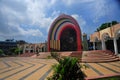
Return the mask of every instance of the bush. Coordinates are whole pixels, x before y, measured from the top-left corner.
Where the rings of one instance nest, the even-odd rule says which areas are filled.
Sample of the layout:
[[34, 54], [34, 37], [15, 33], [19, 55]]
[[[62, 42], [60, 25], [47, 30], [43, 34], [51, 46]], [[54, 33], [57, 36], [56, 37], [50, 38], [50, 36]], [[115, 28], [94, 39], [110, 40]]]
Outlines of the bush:
[[52, 56], [47, 56], [47, 59], [52, 59]]
[[53, 76], [49, 77], [48, 80], [84, 80], [84, 75], [81, 70], [80, 67], [79, 62], [78, 64], [78, 59], [76, 58], [67, 57], [63, 59], [60, 59], [59, 64], [52, 65], [54, 66], [52, 67], [54, 71]]
[[11, 48], [10, 51], [12, 54], [13, 55], [18, 55], [22, 50], [16, 47], [15, 48]]
[[6, 56], [3, 51], [4, 50], [0, 49], [0, 57], [5, 57]]
[[0, 54], [3, 54], [3, 50], [1, 48], [0, 50]]
[[60, 55], [56, 52], [51, 52], [51, 56], [57, 60], [59, 62], [61, 58], [60, 59]]

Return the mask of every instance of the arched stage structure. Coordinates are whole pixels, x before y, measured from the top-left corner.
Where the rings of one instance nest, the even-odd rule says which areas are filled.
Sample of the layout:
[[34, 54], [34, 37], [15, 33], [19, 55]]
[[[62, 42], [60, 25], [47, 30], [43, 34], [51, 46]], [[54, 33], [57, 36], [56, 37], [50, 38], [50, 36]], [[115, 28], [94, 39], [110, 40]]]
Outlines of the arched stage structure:
[[76, 20], [72, 17], [68, 15], [63, 14], [61, 15], [57, 18], [56, 18], [50, 27], [49, 33], [48, 36], [48, 51], [80, 51], [82, 50], [81, 35], [81, 31], [79, 26]]

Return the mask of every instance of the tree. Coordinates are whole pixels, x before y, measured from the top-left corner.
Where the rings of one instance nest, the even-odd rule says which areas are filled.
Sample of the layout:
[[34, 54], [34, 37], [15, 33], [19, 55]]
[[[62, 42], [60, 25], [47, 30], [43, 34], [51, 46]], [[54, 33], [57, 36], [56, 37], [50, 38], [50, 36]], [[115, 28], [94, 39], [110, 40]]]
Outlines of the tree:
[[27, 42], [23, 40], [17, 40], [17, 42], [16, 40], [17, 44], [21, 45], [22, 44], [26, 44]]
[[19, 48], [16, 48], [14, 52], [17, 54], [21, 51], [20, 50]]
[[5, 41], [9, 42], [13, 42], [15, 40], [13, 39], [6, 39]]
[[116, 21], [112, 21], [112, 25], [118, 24], [118, 22]]
[[112, 26], [118, 24], [118, 22], [117, 21], [113, 21], [111, 22], [103, 23], [98, 29], [97, 27], [97, 31], [99, 31]]
[[11, 48], [10, 50], [13, 56], [14, 55], [15, 55], [21, 52], [22, 50], [18, 48]]
[[0, 49], [0, 57], [5, 57], [6, 56], [3, 51], [4, 50]]
[[3, 54], [3, 50], [1, 48], [0, 50], [0, 54]]

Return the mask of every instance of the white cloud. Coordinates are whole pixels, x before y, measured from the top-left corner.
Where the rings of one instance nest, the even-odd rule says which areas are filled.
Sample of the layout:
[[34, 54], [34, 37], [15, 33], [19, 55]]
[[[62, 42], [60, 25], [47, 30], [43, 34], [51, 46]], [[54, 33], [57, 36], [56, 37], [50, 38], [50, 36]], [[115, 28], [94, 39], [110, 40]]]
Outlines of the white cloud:
[[111, 11], [115, 11], [112, 9], [116, 9], [112, 7], [115, 7], [113, 5], [109, 5], [107, 0], [62, 0], [62, 2], [68, 7], [72, 7], [70, 6], [74, 7], [74, 5], [81, 5], [82, 4], [83, 6], [83, 3], [85, 7], [83, 9], [89, 10], [87, 11], [90, 16], [91, 18], [92, 16], [93, 22], [97, 23], [95, 22], [99, 22], [99, 19], [102, 17], [108, 17], [110, 20], [110, 17], [113, 17], [109, 15], [114, 12]]
[[82, 32], [83, 30], [84, 26], [85, 28], [86, 22], [81, 15], [76, 14], [72, 14], [71, 16], [76, 19], [81, 29]]
[[25, 33], [29, 34], [27, 35], [38, 36], [43, 36], [43, 34], [39, 31], [41, 30], [35, 29], [37, 30], [30, 29], [25, 32]]
[[[90, 18], [86, 19], [88, 20], [92, 20], [95, 22], [99, 21], [101, 17], [110, 17], [106, 14], [110, 14], [113, 10], [111, 10], [113, 6], [106, 6], [107, 3], [105, 2], [108, 0], [63, 0], [60, 2], [61, 1], [55, 0], [1, 0], [0, 3], [0, 35], [2, 40], [6, 38], [10, 38], [12, 36], [18, 37], [21, 36], [26, 37], [24, 36], [33, 37], [40, 37], [42, 40], [44, 35], [46, 37], [51, 24], [56, 17], [61, 13], [65, 13], [72, 14], [72, 16], [76, 19], [79, 24], [82, 31], [83, 31], [84, 27], [86, 27], [87, 23], [84, 18], [85, 18], [86, 18], [86, 14], [87, 12]], [[82, 3], [82, 7], [74, 9], [76, 10], [74, 14], [73, 10], [75, 6], [76, 7], [75, 5], [81, 5]], [[80, 11], [76, 11], [79, 9], [80, 9]], [[59, 2], [61, 3], [59, 5], [58, 1]], [[65, 7], [64, 8], [64, 9], [61, 8]], [[84, 15], [85, 17], [83, 18]], [[20, 38], [23, 39], [25, 38]], [[71, 10], [68, 10], [69, 9]], [[84, 12], [81, 12], [82, 11]], [[85, 12], [85, 15], [84, 14]], [[90, 19], [91, 18], [93, 19]]]
[[110, 11], [108, 7], [106, 5], [106, 1], [104, 0], [101, 0], [97, 1], [92, 4], [92, 8], [94, 13], [93, 12], [94, 18], [94, 22], [98, 22], [99, 18], [100, 18], [106, 15], [107, 13], [108, 15], [108, 11]]
[[96, 0], [62, 0], [64, 4], [66, 4], [68, 6], [75, 4], [84, 3], [92, 2]]
[[52, 16], [56, 17], [60, 14], [62, 13], [58, 10], [59, 11], [55, 11], [57, 10], [53, 11]]
[[27, 4], [27, 9], [26, 13], [28, 16], [28, 17], [31, 21], [32, 25], [39, 25], [41, 27], [48, 27], [50, 24], [52, 20], [52, 17], [46, 17], [45, 10], [51, 6], [57, 1], [55, 0], [50, 0], [52, 1], [46, 0], [33, 0], [35, 1], [26, 0], [26, 2], [28, 5]]
[[[5, 0], [1, 1], [0, 6], [0, 18], [4, 21], [0, 21], [1, 27], [0, 31], [0, 35], [2, 35], [1, 37], [3, 38], [2, 36], [7, 36], [5, 37], [4, 38], [10, 38], [12, 36], [30, 36], [32, 37], [36, 36], [40, 36], [42, 37], [44, 35], [40, 29], [39, 28], [49, 28], [51, 23], [53, 20], [54, 16], [48, 17], [46, 17], [45, 11], [49, 8], [55, 4], [56, 0], [22, 0], [24, 1], [18, 0], [8, 0], [4, 1]], [[29, 26], [27, 26], [27, 30], [23, 28], [22, 28], [21, 24], [29, 25], [33, 26], [33, 28], [30, 28], [29, 30]], [[38, 29], [34, 29], [34, 25], [35, 26], [39, 26], [38, 27]], [[2, 29], [3, 27], [3, 31]], [[47, 31], [46, 32], [47, 34]]]
[[100, 19], [102, 18], [106, 18], [111, 19], [112, 16], [111, 15], [113, 12], [115, 8], [115, 6], [108, 3], [110, 1], [106, 0], [98, 0], [97, 2], [97, 0], [93, 2], [88, 6], [90, 7], [90, 11], [93, 12], [89, 15], [93, 18], [93, 21], [94, 23], [99, 22]]

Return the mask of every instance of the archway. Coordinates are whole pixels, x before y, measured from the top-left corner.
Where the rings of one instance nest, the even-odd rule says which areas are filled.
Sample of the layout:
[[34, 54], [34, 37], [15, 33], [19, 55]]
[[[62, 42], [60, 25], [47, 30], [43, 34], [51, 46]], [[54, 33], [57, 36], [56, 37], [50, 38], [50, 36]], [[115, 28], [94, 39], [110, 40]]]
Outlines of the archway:
[[106, 49], [111, 51], [114, 52], [115, 52], [114, 49], [114, 44], [112, 39], [110, 39], [106, 41]]
[[[68, 15], [63, 14], [61, 15], [57, 18], [55, 20], [52, 24], [49, 31], [48, 38], [48, 51], [80, 51], [82, 50], [81, 35], [81, 31], [79, 26], [76, 20], [72, 17]], [[68, 38], [68, 39], [66, 38], [67, 36]], [[65, 40], [67, 41], [64, 41]], [[68, 47], [65, 47], [66, 46]]]
[[119, 46], [120, 42], [120, 30], [118, 30], [117, 34], [116, 38], [117, 36], [117, 43], [118, 53], [120, 53], [120, 44]]
[[119, 46], [120, 42], [120, 36], [117, 40], [118, 52], [120, 55], [120, 44]]
[[113, 40], [109, 35], [108, 33], [105, 33], [103, 36], [105, 42], [106, 48], [106, 49], [111, 51], [114, 52], [114, 45]]
[[[75, 30], [71, 28], [66, 28], [68, 29], [63, 30], [61, 34], [60, 41], [60, 46], [61, 46], [60, 50], [63, 51], [76, 51], [77, 50], [77, 46], [76, 39], [77, 38], [76, 35], [76, 31]], [[69, 47], [68, 48], [68, 46], [69, 46]]]
[[97, 50], [101, 50], [102, 49], [101, 42], [98, 38], [99, 37], [95, 37], [95, 38], [94, 42], [95, 40], [94, 46], [95, 44], [95, 48], [93, 49]]

